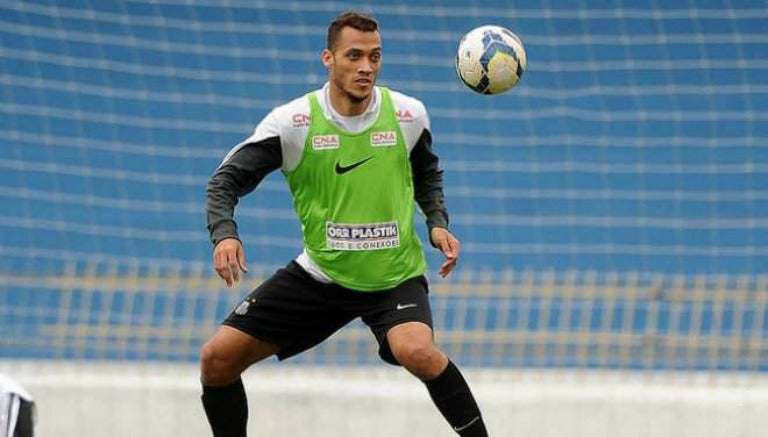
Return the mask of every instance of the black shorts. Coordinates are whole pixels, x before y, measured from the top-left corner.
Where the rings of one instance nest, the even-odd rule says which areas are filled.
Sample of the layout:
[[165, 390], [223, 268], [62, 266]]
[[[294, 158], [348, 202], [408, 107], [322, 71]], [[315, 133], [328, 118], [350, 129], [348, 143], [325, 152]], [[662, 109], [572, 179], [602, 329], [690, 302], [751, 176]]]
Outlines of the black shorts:
[[391, 289], [373, 292], [354, 291], [335, 284], [325, 284], [317, 281], [293, 260], [261, 284], [224, 320], [223, 325], [231, 326], [256, 338], [276, 345], [280, 348], [276, 356], [281, 360], [296, 355], [319, 344], [358, 316], [370, 328], [378, 341], [380, 357], [388, 363], [398, 365], [387, 342], [386, 335], [390, 328], [405, 322], [422, 322], [431, 328], [433, 324], [428, 298], [428, 283], [424, 276], [414, 277]]

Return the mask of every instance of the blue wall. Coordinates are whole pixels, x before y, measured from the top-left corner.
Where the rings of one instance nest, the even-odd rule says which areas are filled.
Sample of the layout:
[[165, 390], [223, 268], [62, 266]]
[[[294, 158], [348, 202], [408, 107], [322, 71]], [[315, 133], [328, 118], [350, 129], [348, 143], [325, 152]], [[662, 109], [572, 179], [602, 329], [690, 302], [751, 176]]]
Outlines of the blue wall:
[[[768, 14], [763, 1], [709, 1], [696, 8], [688, 2], [481, 2], [435, 1], [360, 7], [375, 14], [383, 28], [385, 60], [380, 83], [421, 98], [430, 110], [436, 145], [446, 171], [446, 189], [453, 230], [464, 241], [462, 271], [634, 272], [673, 277], [718, 276], [754, 278], [768, 273]], [[1, 273], [3, 277], [61, 275], [69, 262], [110, 262], [118, 273], [156, 264], [208, 270], [211, 249], [205, 228], [204, 192], [207, 179], [230, 147], [246, 137], [270, 108], [323, 84], [325, 73], [319, 61], [327, 24], [338, 11], [296, 1], [250, 3], [188, 2], [106, 1], [9, 1], [0, 3], [0, 193]], [[527, 46], [529, 65], [521, 84], [508, 94], [490, 97], [474, 94], [460, 83], [452, 66], [456, 44], [465, 31], [483, 23], [500, 23], [519, 34]], [[250, 264], [271, 269], [294, 257], [300, 249], [299, 230], [281, 174], [274, 174], [237, 209]], [[16, 306], [33, 289], [8, 280], [4, 306]], [[430, 251], [430, 265], [436, 270], [441, 258]], [[4, 323], [10, 331], [27, 325]]]
[[[430, 108], [437, 147], [446, 169], [448, 201], [456, 232], [466, 241], [464, 266], [503, 269], [629, 271], [675, 274], [765, 274], [768, 270], [768, 111], [768, 40], [764, 2], [739, 2], [737, 9], [721, 12], [730, 2], [711, 2], [696, 11], [669, 1], [656, 7], [604, 2], [546, 10], [548, 2], [500, 3], [462, 9], [466, 2], [435, 2], [441, 6], [363, 7], [376, 13], [384, 30], [385, 66], [379, 82], [420, 97]], [[321, 85], [325, 75], [317, 56], [325, 41], [325, 27], [336, 11], [293, 8], [281, 1], [262, 7], [220, 7], [206, 1], [197, 7], [146, 2], [22, 2], [0, 4], [3, 92], [0, 184], [2, 192], [3, 271], [36, 270], [59, 267], [13, 253], [20, 247], [48, 251], [51, 263], [72, 252], [128, 259], [146, 257], [207, 262], [209, 251], [204, 224], [203, 201], [205, 182], [228, 149], [247, 135], [271, 107]], [[495, 98], [475, 95], [458, 83], [452, 63], [456, 43], [464, 31], [487, 22], [501, 23], [520, 34], [528, 49], [529, 67], [519, 88]], [[298, 229], [281, 176], [277, 173], [241, 209], [241, 226], [255, 263], [280, 264], [298, 251]]]

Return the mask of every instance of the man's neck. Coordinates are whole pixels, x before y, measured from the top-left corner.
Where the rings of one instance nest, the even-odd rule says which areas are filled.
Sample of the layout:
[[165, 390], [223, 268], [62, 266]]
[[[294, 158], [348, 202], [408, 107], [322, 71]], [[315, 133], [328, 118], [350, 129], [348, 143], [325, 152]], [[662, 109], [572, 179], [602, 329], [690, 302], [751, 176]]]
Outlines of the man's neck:
[[329, 100], [332, 107], [339, 115], [346, 116], [357, 116], [365, 113], [371, 103], [374, 93], [372, 92], [363, 100], [352, 99], [347, 93], [337, 86], [331, 81], [329, 88]]

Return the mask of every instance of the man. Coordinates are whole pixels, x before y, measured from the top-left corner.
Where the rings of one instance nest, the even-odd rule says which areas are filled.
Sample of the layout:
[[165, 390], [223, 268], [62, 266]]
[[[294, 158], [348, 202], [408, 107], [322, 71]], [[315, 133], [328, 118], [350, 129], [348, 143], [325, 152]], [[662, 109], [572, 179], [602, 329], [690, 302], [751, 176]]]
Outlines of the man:
[[33, 437], [34, 433], [34, 419], [35, 405], [33, 400], [29, 393], [20, 385], [8, 376], [0, 374], [0, 437]]
[[280, 168], [287, 179], [302, 226], [305, 248], [299, 256], [260, 285], [233, 312], [201, 350], [202, 401], [215, 437], [245, 436], [248, 408], [240, 374], [252, 364], [276, 354], [280, 361], [315, 346], [352, 320], [360, 316], [376, 336], [383, 361], [402, 366], [424, 382], [437, 408], [460, 436], [487, 436], [485, 426], [471, 391], [458, 369], [434, 343], [423, 249], [413, 225], [415, 198], [426, 215], [431, 243], [447, 257], [439, 272], [443, 278], [453, 270], [459, 257], [460, 243], [447, 229], [448, 219], [443, 200], [442, 173], [432, 149], [428, 117], [421, 101], [375, 85], [383, 57], [377, 21], [365, 14], [346, 11], [328, 26], [327, 46], [320, 58], [330, 74], [326, 86], [273, 110], [256, 128], [254, 134], [229, 152], [209, 182], [206, 198], [208, 226], [214, 246], [214, 267], [229, 287], [247, 270], [244, 251], [232, 216], [239, 198], [253, 190], [267, 173]]

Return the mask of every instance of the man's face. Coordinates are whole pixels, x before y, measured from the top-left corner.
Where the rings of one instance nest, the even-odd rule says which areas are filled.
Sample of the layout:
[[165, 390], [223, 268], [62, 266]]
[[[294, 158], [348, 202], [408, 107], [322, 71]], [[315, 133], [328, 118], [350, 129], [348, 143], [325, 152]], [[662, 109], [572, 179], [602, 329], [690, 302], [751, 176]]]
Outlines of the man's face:
[[354, 102], [362, 102], [370, 96], [381, 66], [381, 40], [379, 32], [365, 32], [349, 27], [345, 27], [340, 32], [333, 51], [325, 50], [323, 54], [323, 62], [330, 70], [330, 81], [341, 90]]

